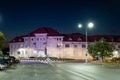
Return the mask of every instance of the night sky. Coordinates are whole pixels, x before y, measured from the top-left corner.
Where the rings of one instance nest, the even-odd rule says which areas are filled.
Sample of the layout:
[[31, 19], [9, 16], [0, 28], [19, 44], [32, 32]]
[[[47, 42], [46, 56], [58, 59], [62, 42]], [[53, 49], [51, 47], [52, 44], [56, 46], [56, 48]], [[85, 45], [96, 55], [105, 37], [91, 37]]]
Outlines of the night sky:
[[[88, 30], [88, 34], [93, 35], [101, 34], [110, 35], [120, 35], [120, 1], [118, 0], [13, 0], [0, 0], [0, 31], [2, 31], [5, 35], [8, 40], [12, 39], [13, 37], [26, 34], [38, 28], [43, 27], [49, 27], [53, 28], [62, 33], [85, 33], [85, 28], [88, 22], [90, 21], [94, 22], [94, 26], [95, 25], [93, 29]], [[84, 27], [80, 29], [77, 27], [78, 23], [83, 23]]]

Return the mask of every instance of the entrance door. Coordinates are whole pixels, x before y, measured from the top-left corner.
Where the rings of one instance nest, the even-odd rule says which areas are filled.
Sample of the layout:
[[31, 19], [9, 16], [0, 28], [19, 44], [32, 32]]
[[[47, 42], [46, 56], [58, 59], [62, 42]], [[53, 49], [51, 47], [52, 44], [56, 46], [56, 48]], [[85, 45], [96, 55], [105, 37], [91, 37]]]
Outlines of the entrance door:
[[39, 57], [46, 57], [45, 52], [43, 51], [39, 51], [38, 54]]

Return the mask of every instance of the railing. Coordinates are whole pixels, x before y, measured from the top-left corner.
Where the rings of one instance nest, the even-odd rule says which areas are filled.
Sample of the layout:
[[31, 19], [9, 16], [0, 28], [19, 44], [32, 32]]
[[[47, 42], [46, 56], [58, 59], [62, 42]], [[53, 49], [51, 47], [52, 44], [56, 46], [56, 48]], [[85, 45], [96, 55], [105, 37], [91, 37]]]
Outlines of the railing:
[[64, 61], [53, 60], [47, 61], [49, 60], [20, 60], [20, 63], [44, 63], [55, 62], [59, 62], [57, 63], [62, 62], [66, 62]]

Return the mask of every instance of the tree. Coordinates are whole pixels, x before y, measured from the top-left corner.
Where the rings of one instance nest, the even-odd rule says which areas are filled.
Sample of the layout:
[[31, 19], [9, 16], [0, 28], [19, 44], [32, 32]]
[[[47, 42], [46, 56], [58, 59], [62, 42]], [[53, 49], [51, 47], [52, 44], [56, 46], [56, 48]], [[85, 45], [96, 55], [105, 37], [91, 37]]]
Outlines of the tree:
[[92, 56], [94, 57], [100, 55], [102, 59], [103, 62], [105, 59], [105, 57], [109, 57], [113, 55], [112, 53], [115, 49], [115, 46], [111, 43], [109, 43], [103, 38], [101, 39], [100, 40], [95, 42], [88, 45], [88, 51], [91, 55]]
[[4, 34], [1, 32], [0, 33], [0, 55], [2, 55], [2, 50], [1, 52], [3, 45], [3, 44], [5, 40]]
[[4, 34], [1, 32], [0, 33], [0, 51], [2, 47], [5, 40]]

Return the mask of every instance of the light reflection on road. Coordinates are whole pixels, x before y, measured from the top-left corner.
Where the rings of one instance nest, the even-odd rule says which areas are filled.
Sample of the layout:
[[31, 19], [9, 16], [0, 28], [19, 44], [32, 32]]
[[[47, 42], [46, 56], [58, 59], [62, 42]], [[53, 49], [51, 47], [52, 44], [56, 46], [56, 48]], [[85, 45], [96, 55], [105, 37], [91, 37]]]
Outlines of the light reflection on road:
[[56, 64], [18, 64], [17, 66], [13, 66], [13, 68], [9, 69], [6, 71], [0, 71], [0, 80], [118, 80], [120, 79], [119, 75], [120, 73], [120, 69], [116, 69], [108, 68], [100, 65], [96, 66], [98, 65], [94, 65], [81, 63], [66, 63], [60, 64], [54, 63]]

